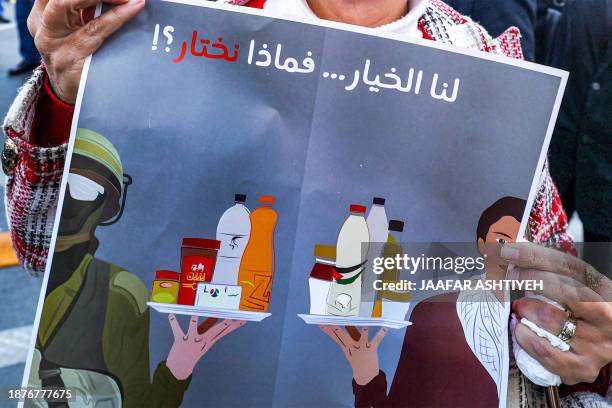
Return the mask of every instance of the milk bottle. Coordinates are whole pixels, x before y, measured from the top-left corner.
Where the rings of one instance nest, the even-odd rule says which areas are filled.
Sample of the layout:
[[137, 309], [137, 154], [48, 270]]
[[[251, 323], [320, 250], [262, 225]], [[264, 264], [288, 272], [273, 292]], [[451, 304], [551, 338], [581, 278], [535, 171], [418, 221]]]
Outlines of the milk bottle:
[[359, 205], [350, 205], [350, 214], [342, 226], [337, 239], [336, 250], [336, 270], [339, 276], [331, 285], [327, 300], [327, 307], [329, 315], [344, 316], [357, 316], [359, 312], [361, 293], [362, 276], [369, 245], [369, 235], [367, 223], [365, 217], [366, 207]]
[[222, 243], [217, 257], [217, 261], [213, 278], [213, 283], [229, 285], [236, 285], [238, 276], [241, 259], [249, 239], [251, 228], [250, 217], [250, 213], [248, 209], [244, 204], [246, 201], [246, 195], [242, 194], [235, 194], [235, 205], [226, 210], [219, 221], [216, 234], [216, 239]]
[[381, 254], [383, 243], [387, 242], [388, 230], [388, 221], [385, 209], [386, 198], [376, 197], [373, 200], [373, 205], [370, 210], [366, 220], [370, 236], [370, 243], [367, 258], [367, 263], [363, 273], [362, 294], [360, 310], [360, 316], [367, 317], [371, 317], [375, 295], [373, 287], [374, 282], [377, 277], [373, 271], [373, 264], [374, 258], [379, 257]]

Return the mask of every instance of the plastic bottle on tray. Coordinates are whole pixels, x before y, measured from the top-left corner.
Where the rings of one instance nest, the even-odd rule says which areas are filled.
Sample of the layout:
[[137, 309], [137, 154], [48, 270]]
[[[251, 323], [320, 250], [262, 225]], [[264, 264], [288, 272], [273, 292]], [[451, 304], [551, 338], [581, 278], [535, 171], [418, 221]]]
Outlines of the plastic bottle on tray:
[[240, 310], [263, 312], [268, 311], [275, 267], [274, 235], [278, 217], [276, 211], [272, 208], [275, 202], [275, 196], [261, 196], [259, 200], [261, 206], [251, 213], [250, 217], [251, 227], [250, 237], [240, 263], [238, 278], [238, 285], [242, 287], [242, 295], [240, 305]]
[[249, 239], [251, 229], [250, 212], [245, 205], [247, 195], [242, 194], [235, 194], [235, 205], [226, 210], [219, 221], [216, 234], [216, 239], [222, 243], [219, 250], [213, 278], [213, 283], [218, 284], [233, 285], [237, 284], [240, 263]]
[[360, 307], [362, 275], [369, 246], [369, 233], [365, 215], [367, 207], [360, 205], [351, 205], [349, 215], [342, 226], [338, 236], [336, 247], [336, 271], [339, 275], [337, 280], [332, 283], [327, 302], [327, 310], [330, 315], [343, 316], [358, 316]]

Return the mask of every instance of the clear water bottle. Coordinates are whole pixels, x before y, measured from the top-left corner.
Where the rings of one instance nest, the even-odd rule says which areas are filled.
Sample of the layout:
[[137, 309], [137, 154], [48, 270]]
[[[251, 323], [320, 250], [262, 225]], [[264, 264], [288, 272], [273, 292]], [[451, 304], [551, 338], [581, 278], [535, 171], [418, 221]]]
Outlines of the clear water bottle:
[[213, 282], [217, 284], [236, 285], [238, 277], [239, 269], [241, 260], [248, 242], [251, 230], [250, 212], [245, 205], [247, 195], [242, 194], [235, 194], [235, 205], [226, 210], [220, 219], [217, 227], [216, 238], [221, 244], [218, 254], [213, 278]]

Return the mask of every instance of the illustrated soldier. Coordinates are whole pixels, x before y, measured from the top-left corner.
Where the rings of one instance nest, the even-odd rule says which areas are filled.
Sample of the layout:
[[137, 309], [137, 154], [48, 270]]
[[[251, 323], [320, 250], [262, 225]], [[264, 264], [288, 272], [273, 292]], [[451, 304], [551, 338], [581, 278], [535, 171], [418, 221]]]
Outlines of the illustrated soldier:
[[189, 384], [194, 366], [219, 339], [243, 325], [243, 321], [226, 320], [215, 325], [216, 320], [208, 319], [198, 328], [198, 317], [191, 317], [187, 333], [183, 332], [175, 316], [168, 315], [174, 336], [174, 343], [166, 361], [159, 362], [151, 382], [149, 366], [149, 327], [148, 290], [138, 277], [118, 266], [95, 257], [98, 244], [95, 234], [97, 227], [114, 224], [121, 218], [131, 177], [124, 173], [118, 152], [108, 139], [91, 130], [79, 129], [77, 133], [56, 242], [30, 373], [29, 386], [69, 390], [72, 395], [57, 399], [51, 397], [27, 400], [25, 407], [178, 407]]

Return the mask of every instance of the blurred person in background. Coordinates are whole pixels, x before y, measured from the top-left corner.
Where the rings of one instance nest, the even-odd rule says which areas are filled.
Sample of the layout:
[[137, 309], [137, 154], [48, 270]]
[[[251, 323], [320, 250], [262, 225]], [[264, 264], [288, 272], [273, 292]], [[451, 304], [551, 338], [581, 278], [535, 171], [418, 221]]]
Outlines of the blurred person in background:
[[446, 3], [464, 15], [468, 15], [487, 30], [491, 36], [496, 37], [505, 31], [508, 27], [513, 26], [519, 28], [521, 35], [521, 45], [525, 59], [529, 61], [533, 61], [535, 56], [535, 36], [536, 16], [539, 0], [447, 0]]
[[535, 32], [535, 62], [546, 65], [551, 65], [551, 53], [555, 48], [555, 36], [561, 17], [566, 0], [537, 0], [537, 12]]
[[39, 65], [41, 60], [40, 56], [34, 42], [34, 40], [28, 29], [27, 20], [36, 0], [17, 0], [16, 5], [16, 13], [17, 27], [19, 38], [19, 50], [22, 60], [14, 67], [8, 70], [9, 76], [15, 76], [25, 74], [31, 71]]
[[[549, 153], [552, 176], [558, 186], [562, 201], [569, 215], [576, 211], [579, 215], [584, 227], [584, 242], [612, 242], [612, 96], [611, 87], [612, 77], [611, 50], [612, 2], [608, 0], [569, 0], [566, 4], [557, 29], [551, 55], [551, 65], [569, 71], [570, 76]], [[608, 252], [607, 259], [592, 260], [602, 264], [612, 265], [612, 259]], [[588, 251], [585, 247], [585, 259]]]
[[0, 0], [0, 24], [9, 23], [10, 23], [10, 20], [5, 17], [4, 16], [4, 8], [3, 1], [5, 0]]

